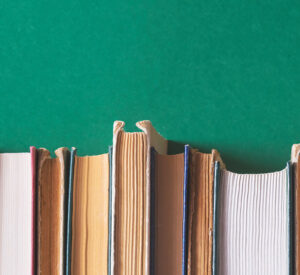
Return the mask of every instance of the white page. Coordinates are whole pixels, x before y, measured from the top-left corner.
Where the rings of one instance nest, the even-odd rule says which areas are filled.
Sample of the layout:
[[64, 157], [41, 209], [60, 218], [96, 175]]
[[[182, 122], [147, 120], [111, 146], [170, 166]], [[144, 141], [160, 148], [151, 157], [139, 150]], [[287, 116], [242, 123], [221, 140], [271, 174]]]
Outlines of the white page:
[[217, 267], [219, 275], [283, 275], [288, 274], [288, 231], [287, 216], [288, 212], [287, 205], [287, 169], [278, 172], [262, 174], [238, 174], [223, 170], [220, 171], [219, 193], [218, 206], [219, 215], [217, 223]]
[[1, 226], [0, 230], [0, 275], [30, 275], [32, 266], [32, 221], [33, 217], [32, 212], [32, 182], [31, 159], [30, 153], [12, 153], [8, 154], [0, 154], [0, 222]]

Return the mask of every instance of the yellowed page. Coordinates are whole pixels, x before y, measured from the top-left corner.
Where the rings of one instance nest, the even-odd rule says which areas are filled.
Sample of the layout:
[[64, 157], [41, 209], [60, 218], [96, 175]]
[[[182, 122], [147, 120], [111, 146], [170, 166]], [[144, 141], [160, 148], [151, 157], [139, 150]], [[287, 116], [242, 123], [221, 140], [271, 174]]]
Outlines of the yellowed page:
[[72, 250], [71, 271], [72, 275], [81, 274], [93, 275], [94, 274], [107, 274], [108, 234], [108, 219], [109, 163], [108, 153], [103, 155], [86, 157], [75, 157], [73, 192], [73, 207], [72, 230]]
[[190, 172], [190, 190], [189, 215], [188, 262], [188, 275], [204, 275], [211, 274], [212, 270], [212, 240], [213, 218], [213, 163], [211, 154], [204, 154], [199, 152], [191, 151]]
[[146, 262], [146, 233], [147, 229], [146, 212], [147, 211], [146, 204], [146, 168], [147, 144], [146, 135], [143, 133], [130, 133], [120, 132], [118, 138], [116, 171], [116, 203], [115, 222], [116, 226], [115, 239], [115, 275], [140, 275], [144, 274]]

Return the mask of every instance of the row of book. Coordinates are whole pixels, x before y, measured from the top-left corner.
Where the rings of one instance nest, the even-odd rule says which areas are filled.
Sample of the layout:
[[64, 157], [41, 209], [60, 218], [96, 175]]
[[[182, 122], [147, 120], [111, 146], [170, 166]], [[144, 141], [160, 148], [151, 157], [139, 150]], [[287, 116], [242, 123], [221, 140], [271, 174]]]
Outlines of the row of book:
[[300, 210], [298, 182], [300, 178], [299, 145], [293, 145], [291, 159], [281, 171], [257, 174], [238, 174], [227, 170], [217, 151], [213, 150], [209, 153], [202, 153], [186, 145], [182, 154], [168, 155], [168, 141], [158, 134], [149, 121], [141, 121], [136, 124], [142, 131], [132, 133], [124, 132], [124, 122], [116, 121], [113, 128], [113, 145], [107, 154], [80, 157], [76, 153], [76, 149], [61, 148], [55, 151], [57, 157], [52, 159], [48, 150], [31, 147], [29, 153], [0, 153], [0, 248], [0, 274], [72, 275], [79, 274], [140, 275], [252, 275], [256, 274], [288, 275], [300, 273], [299, 229], [298, 224]]

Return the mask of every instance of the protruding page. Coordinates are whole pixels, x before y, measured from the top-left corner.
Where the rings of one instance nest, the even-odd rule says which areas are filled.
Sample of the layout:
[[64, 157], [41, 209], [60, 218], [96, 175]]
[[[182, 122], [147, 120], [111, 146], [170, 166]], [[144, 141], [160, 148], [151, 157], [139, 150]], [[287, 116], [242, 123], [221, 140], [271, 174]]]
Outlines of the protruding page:
[[165, 154], [167, 153], [168, 141], [161, 136], [154, 128], [149, 120], [143, 120], [145, 121], [140, 121], [136, 123], [136, 126], [142, 130], [147, 136], [148, 142], [148, 146], [151, 147], [155, 148], [156, 152], [160, 153], [161, 154]]
[[33, 232], [32, 224], [34, 215], [33, 210], [33, 199], [34, 195], [32, 158], [30, 153], [2, 153], [0, 156], [0, 198], [1, 203], [0, 208], [0, 222], [1, 226], [0, 235], [0, 274], [18, 274], [31, 275], [33, 268], [32, 264], [33, 258], [32, 252], [33, 250]]

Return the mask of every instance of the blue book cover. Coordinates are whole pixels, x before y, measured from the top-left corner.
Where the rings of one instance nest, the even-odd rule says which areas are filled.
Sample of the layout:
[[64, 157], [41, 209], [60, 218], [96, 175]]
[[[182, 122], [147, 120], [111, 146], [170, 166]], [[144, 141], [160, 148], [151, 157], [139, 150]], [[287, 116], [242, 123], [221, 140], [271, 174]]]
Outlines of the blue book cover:
[[294, 173], [293, 168], [294, 168], [290, 161], [287, 164], [287, 179], [288, 185], [287, 183], [288, 209], [288, 240], [289, 248], [288, 246], [289, 260], [289, 275], [291, 275], [295, 274], [295, 199], [294, 201], [295, 188], [293, 175]]
[[107, 274], [111, 274], [111, 240], [112, 222], [112, 158], [113, 148], [111, 145], [109, 148], [109, 217], [108, 242], [108, 262], [107, 269], [108, 267]]
[[189, 145], [185, 145], [184, 154], [184, 170], [183, 197], [183, 223], [182, 230], [183, 234], [182, 241], [182, 275], [186, 275], [187, 273], [187, 269], [188, 249], [188, 219], [189, 199], [189, 157], [190, 147]]
[[74, 167], [76, 151], [76, 148], [73, 147], [71, 150], [70, 159], [70, 165], [69, 174], [67, 194], [67, 200], [66, 214], [67, 218], [66, 225], [66, 258], [65, 271], [65, 275], [70, 275], [71, 273], [71, 262], [72, 242], [72, 225], [73, 195], [73, 185]]
[[217, 249], [217, 232], [216, 227], [217, 229], [218, 215], [218, 209], [217, 205], [218, 199], [219, 181], [220, 169], [220, 162], [218, 161], [215, 162], [214, 171], [214, 177], [213, 206], [213, 248], [212, 267], [212, 275], [217, 275]]

